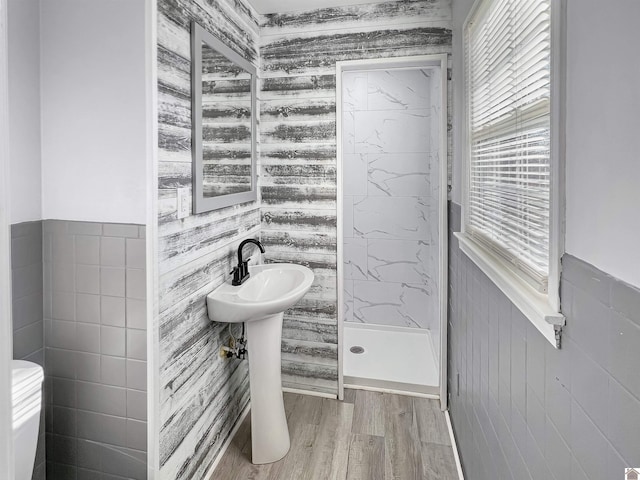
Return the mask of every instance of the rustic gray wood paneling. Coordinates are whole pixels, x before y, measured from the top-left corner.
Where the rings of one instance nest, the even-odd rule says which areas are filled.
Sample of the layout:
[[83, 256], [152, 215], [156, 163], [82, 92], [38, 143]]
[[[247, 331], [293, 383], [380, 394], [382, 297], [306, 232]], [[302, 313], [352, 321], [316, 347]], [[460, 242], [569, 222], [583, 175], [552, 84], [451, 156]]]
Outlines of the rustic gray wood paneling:
[[337, 354], [336, 228], [336, 61], [451, 52], [451, 8], [449, 0], [419, 0], [413, 1], [388, 2], [264, 16], [261, 27], [261, 156], [261, 233], [268, 261], [290, 261], [309, 265], [317, 276], [310, 293], [285, 315], [283, 331], [283, 378], [286, 386], [332, 393], [337, 393], [337, 363], [330, 357]]
[[429, 26], [406, 29], [377, 30], [373, 32], [341, 32], [316, 34], [306, 33], [294, 38], [275, 38], [273, 42], [263, 47], [261, 63], [264, 73], [283, 72], [289, 74], [297, 74], [324, 73], [333, 70], [337, 61], [360, 59], [416, 55], [428, 53], [447, 53], [451, 44], [451, 30], [447, 28]]
[[[203, 298], [227, 277], [237, 245], [243, 238], [259, 236], [260, 214], [258, 203], [254, 202], [177, 220], [176, 187], [191, 187], [191, 84], [190, 35], [191, 21], [195, 20], [248, 60], [257, 65], [259, 37], [259, 23], [257, 15], [245, 0], [158, 0], [159, 219], [159, 270], [160, 428], [160, 456], [161, 478], [172, 479], [203, 478], [249, 400], [247, 364], [237, 360], [224, 360], [219, 357], [220, 346], [229, 339], [226, 326], [209, 322]], [[225, 161], [221, 171], [211, 173], [217, 175], [236, 171], [247, 152], [232, 142], [239, 137], [246, 137], [243, 111], [230, 109], [225, 104], [211, 104], [205, 113], [209, 127], [204, 134], [229, 142], [223, 147], [207, 151], [208, 159]], [[228, 86], [233, 91], [246, 89], [235, 82]], [[207, 75], [208, 80], [214, 80], [213, 72]], [[217, 81], [219, 87], [227, 84]]]
[[261, 98], [265, 100], [282, 97], [297, 97], [307, 99], [318, 97], [322, 97], [335, 98], [335, 75], [327, 74], [327, 75], [293, 76], [285, 76], [266, 78], [262, 78]]
[[415, 23], [424, 23], [426, 19], [431, 22], [451, 22], [451, 2], [447, 0], [418, 0], [416, 1], [404, 1], [375, 3], [322, 9], [320, 15], [318, 10], [302, 12], [275, 14], [270, 14], [263, 17], [261, 35], [291, 33], [303, 31], [314, 31], [327, 29], [354, 29], [366, 27], [373, 29], [378, 27], [387, 28], [391, 25], [403, 25]]

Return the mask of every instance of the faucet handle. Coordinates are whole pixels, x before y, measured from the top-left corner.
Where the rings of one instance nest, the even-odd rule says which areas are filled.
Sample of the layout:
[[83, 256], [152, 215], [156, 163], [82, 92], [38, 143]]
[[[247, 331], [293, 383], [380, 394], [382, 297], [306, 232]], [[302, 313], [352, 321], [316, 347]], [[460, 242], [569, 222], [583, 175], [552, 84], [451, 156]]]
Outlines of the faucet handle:
[[249, 266], [248, 264], [251, 259], [252, 258], [250, 258], [245, 261], [243, 261], [241, 268], [241, 273], [242, 277], [248, 276], [249, 272]]
[[241, 284], [243, 280], [244, 275], [244, 271], [243, 270], [242, 265], [239, 265], [233, 269], [230, 273], [233, 274], [232, 283], [232, 285], [237, 286]]
[[233, 275], [234, 280], [239, 279], [241, 275], [239, 266], [237, 266], [233, 268], [229, 273]]

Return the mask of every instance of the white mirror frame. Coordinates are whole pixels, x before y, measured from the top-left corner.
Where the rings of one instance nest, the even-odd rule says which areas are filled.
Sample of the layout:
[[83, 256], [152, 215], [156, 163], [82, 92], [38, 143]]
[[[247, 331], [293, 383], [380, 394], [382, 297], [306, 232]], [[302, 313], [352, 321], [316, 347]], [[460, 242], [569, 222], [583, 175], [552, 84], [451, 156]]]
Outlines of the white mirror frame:
[[[257, 120], [257, 77], [256, 68], [248, 61], [194, 21], [192, 25], [192, 40], [191, 44], [192, 68], [192, 137], [193, 165], [192, 182], [193, 204], [193, 213], [196, 214], [218, 209], [229, 206], [257, 200], [257, 170], [256, 166]], [[251, 189], [248, 191], [213, 197], [203, 197], [203, 163], [202, 130], [202, 48], [203, 42], [248, 72], [251, 76]]]

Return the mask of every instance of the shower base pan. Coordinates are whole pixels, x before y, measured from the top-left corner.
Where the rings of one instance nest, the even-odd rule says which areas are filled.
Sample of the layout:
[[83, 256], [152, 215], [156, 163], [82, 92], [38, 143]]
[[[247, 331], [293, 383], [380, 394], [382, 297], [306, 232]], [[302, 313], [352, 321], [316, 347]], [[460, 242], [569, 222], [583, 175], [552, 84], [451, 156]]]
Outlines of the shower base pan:
[[[418, 394], [437, 397], [439, 393], [439, 366], [434, 350], [430, 331], [424, 330], [384, 326], [344, 323], [343, 360], [344, 385], [348, 388], [360, 388], [376, 389]], [[353, 353], [361, 351], [357, 347], [363, 348], [363, 353]]]

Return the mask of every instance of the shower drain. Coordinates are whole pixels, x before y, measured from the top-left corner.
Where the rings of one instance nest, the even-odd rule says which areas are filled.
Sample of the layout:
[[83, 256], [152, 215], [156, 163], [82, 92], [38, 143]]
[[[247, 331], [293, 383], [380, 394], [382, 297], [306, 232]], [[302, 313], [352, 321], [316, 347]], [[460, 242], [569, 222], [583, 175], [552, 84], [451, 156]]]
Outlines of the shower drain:
[[359, 346], [354, 346], [350, 348], [350, 352], [356, 354], [361, 354], [365, 351], [363, 347]]

